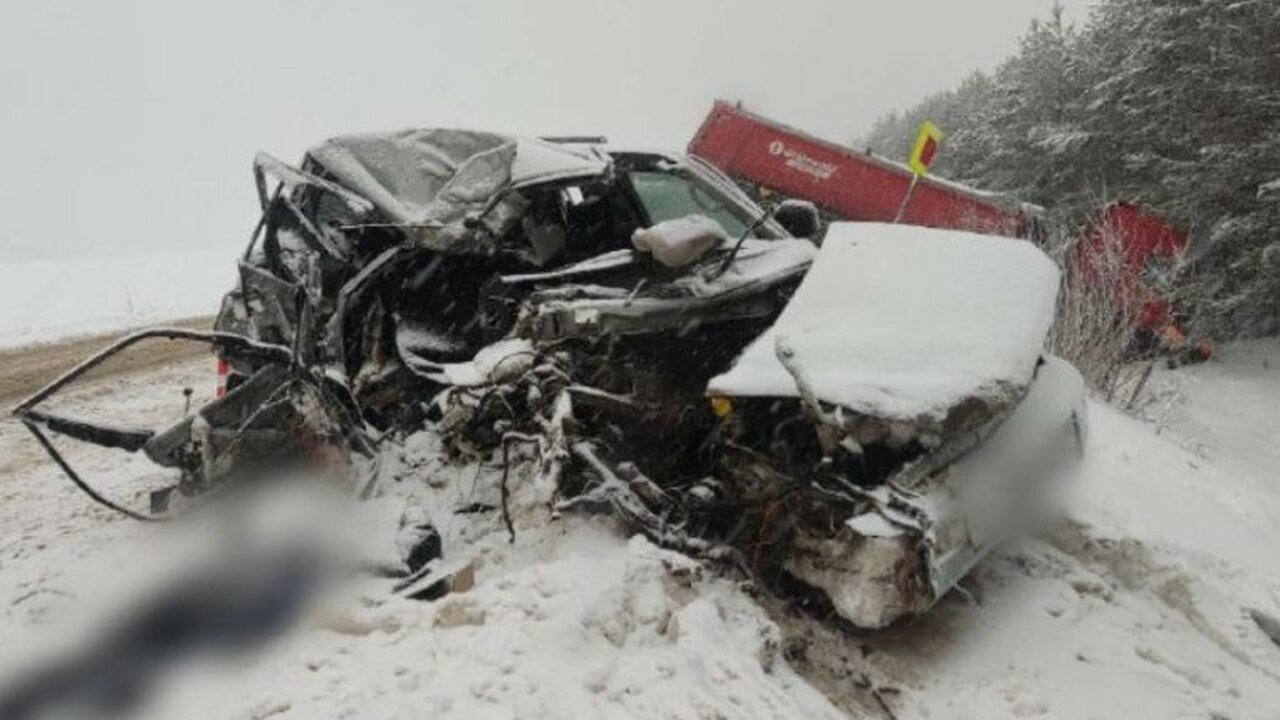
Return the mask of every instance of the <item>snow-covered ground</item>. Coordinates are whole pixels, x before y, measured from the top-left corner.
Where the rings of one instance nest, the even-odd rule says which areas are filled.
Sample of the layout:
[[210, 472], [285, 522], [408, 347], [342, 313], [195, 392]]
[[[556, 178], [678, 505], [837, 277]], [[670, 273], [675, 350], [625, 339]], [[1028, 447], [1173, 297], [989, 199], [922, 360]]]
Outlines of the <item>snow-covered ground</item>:
[[0, 349], [78, 335], [126, 329], [160, 321], [210, 315], [216, 312], [221, 297], [235, 282], [237, 250], [236, 246], [194, 251], [154, 252], [136, 255], [67, 258], [0, 263]]
[[1136, 420], [1100, 403], [1091, 403], [1091, 439], [1080, 479], [1068, 489], [1066, 522], [1044, 536], [1018, 542], [985, 561], [965, 584], [977, 599], [973, 606], [954, 596], [929, 618], [870, 639], [872, 665], [904, 681], [901, 717], [1226, 718], [1273, 718], [1280, 715], [1280, 651], [1247, 616], [1250, 608], [1280, 615], [1280, 473], [1274, 463], [1280, 428], [1280, 405], [1265, 402], [1280, 392], [1280, 343], [1272, 341], [1225, 349], [1217, 362], [1167, 373], [1163, 379], [1192, 387], [1182, 402], [1166, 408], [1163, 427]]
[[[1161, 373], [1153, 385], [1158, 398], [1180, 386], [1184, 400], [1149, 406], [1154, 423], [1092, 403], [1090, 445], [1081, 477], [1065, 491], [1066, 518], [1053, 529], [995, 552], [931, 614], [876, 633], [855, 633], [813, 618], [638, 539], [623, 538], [607, 521], [568, 516], [551, 522], [535, 502], [516, 512], [517, 541], [510, 545], [497, 513], [454, 515], [454, 504], [496, 501], [497, 468], [449, 468], [434, 456], [429, 439], [405, 449], [412, 475], [428, 484], [448, 556], [474, 561], [475, 588], [429, 603], [388, 598], [375, 580], [311, 616], [303, 628], [242, 665], [177, 673], [148, 711], [156, 717], [655, 717], [688, 718], [889, 717], [881, 702], [898, 718], [1274, 718], [1280, 715], [1280, 651], [1247, 616], [1250, 608], [1280, 616], [1280, 474], [1276, 470], [1280, 415], [1280, 341], [1226, 347], [1210, 364]], [[0, 429], [0, 662], [20, 664], [57, 618], [76, 611], [82, 572], [153, 531], [102, 512], [64, 481], [20, 429], [7, 420]], [[181, 414], [180, 386], [207, 387], [208, 363], [198, 362], [135, 378], [113, 378], [81, 390], [72, 407], [123, 400], [105, 415], [155, 425]], [[78, 447], [70, 455], [114, 491], [123, 491], [146, 464]]]

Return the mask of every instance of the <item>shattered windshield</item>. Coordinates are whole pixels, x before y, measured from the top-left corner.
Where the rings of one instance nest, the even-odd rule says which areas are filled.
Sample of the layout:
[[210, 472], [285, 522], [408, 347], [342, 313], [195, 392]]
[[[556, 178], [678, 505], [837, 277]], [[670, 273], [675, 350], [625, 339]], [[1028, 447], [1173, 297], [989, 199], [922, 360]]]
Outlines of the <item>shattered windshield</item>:
[[647, 170], [638, 170], [627, 173], [630, 181], [652, 224], [696, 214], [704, 215], [717, 221], [729, 236], [737, 237], [747, 228], [752, 219], [741, 217], [738, 209], [711, 189], [686, 176], [667, 172]]

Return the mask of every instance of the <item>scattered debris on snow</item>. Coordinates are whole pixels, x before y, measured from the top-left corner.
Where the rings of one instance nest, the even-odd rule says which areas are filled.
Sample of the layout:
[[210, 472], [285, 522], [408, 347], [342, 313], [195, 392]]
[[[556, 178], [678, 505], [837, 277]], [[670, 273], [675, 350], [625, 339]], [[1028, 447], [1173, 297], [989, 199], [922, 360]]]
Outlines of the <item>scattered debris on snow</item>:
[[[859, 717], [905, 717], [1194, 717], [1269, 718], [1280, 699], [1279, 650], [1249, 615], [1252, 609], [1275, 616], [1280, 609], [1280, 578], [1268, 550], [1280, 543], [1280, 501], [1267, 446], [1219, 444], [1227, 435], [1194, 436], [1200, 428], [1232, 423], [1274, 433], [1277, 419], [1263, 399], [1280, 387], [1280, 349], [1272, 343], [1238, 353], [1227, 346], [1212, 363], [1169, 371], [1188, 387], [1186, 406], [1163, 420], [1162, 431], [1095, 404], [1086, 471], [1068, 494], [1069, 524], [1045, 537], [1020, 540], [990, 555], [964, 583], [968, 595], [951, 594], [927, 616], [873, 633], [852, 632], [811, 605], [756, 592], [751, 599], [707, 568], [684, 575], [691, 562], [640, 539], [624, 540], [606, 520], [568, 516], [547, 524], [529, 483], [513, 505], [518, 541], [510, 545], [499, 513], [501, 467], [451, 462], [427, 432], [405, 439], [398, 470], [419, 478], [447, 556], [473, 560], [476, 585], [455, 597], [426, 603], [394, 597], [394, 580], [373, 579], [247, 664], [179, 668], [148, 709], [150, 716], [259, 717], [420, 716], [425, 707], [460, 718], [474, 712], [568, 718], [581, 711], [611, 717], [705, 717], [704, 709], [731, 717], [836, 717], [829, 704]], [[0, 658], [7, 669], [30, 663], [47, 632], [66, 625], [93, 595], [88, 577], [109, 553], [137, 565], [130, 548], [147, 546], [151, 527], [118, 521], [61, 481], [13, 421], [0, 422], [1, 526]], [[145, 423], [182, 412], [182, 386], [209, 386], [207, 361], [129, 381], [85, 384], [66, 399], [72, 411], [114, 397], [105, 420]], [[124, 494], [146, 470], [145, 460], [82, 446], [67, 450], [72, 460], [97, 469], [105, 490]]]

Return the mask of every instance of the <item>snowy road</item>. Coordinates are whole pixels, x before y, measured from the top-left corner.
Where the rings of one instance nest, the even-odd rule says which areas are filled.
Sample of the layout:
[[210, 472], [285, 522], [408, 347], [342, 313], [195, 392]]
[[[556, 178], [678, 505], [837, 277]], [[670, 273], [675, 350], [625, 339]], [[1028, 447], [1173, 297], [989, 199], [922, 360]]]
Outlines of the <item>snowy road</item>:
[[[16, 348], [0, 348], [0, 408], [5, 408], [20, 401], [60, 374], [123, 335], [123, 332], [88, 336], [82, 338]], [[160, 340], [143, 343], [116, 357], [89, 373], [87, 379], [134, 373], [164, 367], [190, 358], [209, 357], [210, 351], [207, 345], [188, 342], [176, 342]], [[211, 317], [168, 321], [166, 325], [195, 330], [210, 330], [214, 321]]]
[[[984, 561], [970, 577], [929, 616], [877, 633], [854, 633], [808, 618], [767, 597], [758, 604], [736, 584], [701, 574], [680, 557], [619, 536], [607, 523], [570, 518], [551, 523], [535, 509], [517, 517], [518, 543], [509, 546], [496, 516], [447, 514], [441, 518], [448, 548], [477, 559], [476, 588], [434, 603], [363, 601], [308, 626], [230, 675], [180, 674], [155, 702], [155, 716], [248, 717], [688, 717], [889, 717], [881, 702], [899, 718], [1276, 718], [1280, 710], [1280, 652], [1246, 615], [1252, 607], [1280, 616], [1280, 488], [1274, 439], [1280, 436], [1280, 342], [1227, 348], [1214, 363], [1163, 375], [1162, 387], [1183, 386], [1186, 402], [1160, 408], [1159, 425], [1136, 420], [1095, 403], [1088, 459], [1082, 477], [1066, 492], [1067, 518], [1053, 531], [1012, 544]], [[103, 566], [129, 564], [129, 548], [145, 545], [150, 529], [113, 516], [82, 497], [45, 459], [20, 426], [0, 421], [0, 660], [9, 668], [24, 662], [36, 642], [82, 611]], [[137, 424], [162, 425], [182, 415], [181, 387], [209, 390], [210, 368], [204, 359], [89, 383], [67, 400], [68, 408]], [[142, 459], [73, 446], [69, 455], [116, 496], [141, 501], [137, 491], [156, 476]], [[494, 490], [494, 472], [481, 468], [450, 468], [419, 447], [420, 472], [443, 497], [486, 500]]]

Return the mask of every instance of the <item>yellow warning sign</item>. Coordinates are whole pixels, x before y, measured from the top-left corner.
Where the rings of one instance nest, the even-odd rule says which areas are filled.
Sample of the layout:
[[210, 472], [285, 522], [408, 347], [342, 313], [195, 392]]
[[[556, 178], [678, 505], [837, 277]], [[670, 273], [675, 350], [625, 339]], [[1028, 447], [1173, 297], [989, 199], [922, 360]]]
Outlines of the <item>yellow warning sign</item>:
[[921, 126], [919, 133], [912, 150], [908, 164], [912, 171], [917, 175], [926, 175], [935, 157], [944, 135], [940, 129], [930, 121], [925, 121]]

